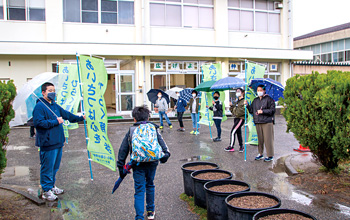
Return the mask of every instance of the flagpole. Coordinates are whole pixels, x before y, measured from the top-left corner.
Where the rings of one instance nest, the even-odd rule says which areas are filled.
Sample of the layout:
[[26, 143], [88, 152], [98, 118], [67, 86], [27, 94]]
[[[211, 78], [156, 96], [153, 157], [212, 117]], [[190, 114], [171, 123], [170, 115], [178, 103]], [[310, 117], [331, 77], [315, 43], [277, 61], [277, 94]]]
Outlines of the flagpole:
[[[79, 65], [79, 55], [80, 54], [76, 53], [77, 64], [77, 68], [79, 83], [80, 87], [81, 103], [81, 111], [84, 115], [84, 103], [82, 89], [82, 83]], [[89, 150], [87, 150], [88, 156], [88, 158], [90, 170], [91, 181], [93, 181], [93, 176], [91, 162], [90, 154]], [[84, 128], [85, 132], [86, 146], [88, 146], [88, 141], [89, 139], [87, 133], [86, 120], [84, 120]]]
[[[245, 155], [244, 159], [246, 162], [247, 154], [246, 144], [247, 142], [247, 109], [246, 105], [244, 105], [245, 107], [245, 127], [244, 125], [245, 133], [245, 140], [244, 147], [245, 149], [244, 148]], [[246, 102], [247, 86], [247, 60], [245, 60], [245, 91], [244, 99]]]

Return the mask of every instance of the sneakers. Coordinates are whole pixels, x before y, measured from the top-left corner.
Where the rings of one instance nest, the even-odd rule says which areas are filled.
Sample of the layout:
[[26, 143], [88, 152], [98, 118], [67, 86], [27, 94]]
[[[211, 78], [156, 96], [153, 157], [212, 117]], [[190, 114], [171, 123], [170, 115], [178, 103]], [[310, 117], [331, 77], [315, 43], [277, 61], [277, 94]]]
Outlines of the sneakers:
[[273, 161], [273, 157], [267, 157], [263, 160], [266, 162], [270, 162]]
[[160, 126], [159, 129], [163, 129], [163, 126]]
[[168, 127], [171, 129], [174, 127], [171, 125]]
[[263, 159], [263, 155], [261, 155], [259, 154], [255, 159], [255, 160], [259, 160]]
[[234, 148], [229, 146], [223, 149], [226, 151], [229, 152], [234, 152]]
[[42, 200], [43, 199], [50, 201], [55, 201], [58, 197], [50, 190], [46, 192], [43, 192], [42, 196]]
[[195, 131], [194, 133], [195, 135], [199, 135], [201, 133], [199, 131]]
[[221, 141], [221, 138], [218, 137], [212, 140], [215, 142], [217, 142]]
[[180, 128], [178, 129], [177, 130], [177, 131], [182, 132], [186, 131], [185, 130], [184, 128]]
[[147, 216], [148, 220], [153, 220], [155, 217], [155, 211], [147, 211]]
[[190, 134], [194, 134], [195, 132], [193, 129], [190, 133]]
[[244, 152], [244, 147], [242, 146], [241, 145], [239, 151], [240, 153]]
[[62, 189], [57, 188], [59, 187], [54, 186], [51, 190], [55, 195], [59, 195], [64, 193], [64, 190]]

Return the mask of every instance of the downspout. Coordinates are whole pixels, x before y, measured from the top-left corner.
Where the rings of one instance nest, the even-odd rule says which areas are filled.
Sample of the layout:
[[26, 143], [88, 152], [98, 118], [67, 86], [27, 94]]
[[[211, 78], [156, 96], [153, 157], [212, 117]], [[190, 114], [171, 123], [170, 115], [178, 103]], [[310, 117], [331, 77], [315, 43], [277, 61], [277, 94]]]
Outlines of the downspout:
[[288, 21], [289, 31], [288, 35], [289, 41], [289, 49], [293, 49], [293, 22], [292, 18], [293, 20], [292, 4], [292, 0], [288, 0]]
[[145, 56], [143, 56], [143, 73], [144, 77], [142, 78], [144, 78], [143, 87], [143, 99], [144, 101], [143, 104], [145, 108], [147, 105], [147, 103], [146, 98], [147, 100], [146, 93], [146, 69], [145, 60]]

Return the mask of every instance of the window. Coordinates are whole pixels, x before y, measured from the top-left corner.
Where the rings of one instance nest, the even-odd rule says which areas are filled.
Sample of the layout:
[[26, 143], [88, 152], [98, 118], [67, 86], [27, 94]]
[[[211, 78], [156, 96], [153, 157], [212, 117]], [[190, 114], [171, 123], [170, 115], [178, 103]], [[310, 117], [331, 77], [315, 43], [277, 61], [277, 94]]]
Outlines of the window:
[[0, 20], [3, 20], [4, 19], [3, 8], [3, 3], [4, 2], [0, 1]]
[[274, 2], [267, 0], [228, 0], [228, 18], [229, 30], [248, 31], [264, 32], [275, 33], [280, 33], [280, 10], [275, 9]]
[[75, 22], [90, 23], [113, 24], [134, 24], [134, 0], [63, 0], [63, 10], [64, 22]]
[[151, 0], [150, 7], [150, 20], [151, 26], [167, 26], [174, 27], [197, 28], [214, 28], [214, 11], [213, 0]]
[[[7, 6], [8, 20], [35, 21], [45, 21], [45, 0], [7, 0]], [[3, 19], [3, 7], [1, 3], [0, 6], [1, 10], [0, 15], [0, 19]]]

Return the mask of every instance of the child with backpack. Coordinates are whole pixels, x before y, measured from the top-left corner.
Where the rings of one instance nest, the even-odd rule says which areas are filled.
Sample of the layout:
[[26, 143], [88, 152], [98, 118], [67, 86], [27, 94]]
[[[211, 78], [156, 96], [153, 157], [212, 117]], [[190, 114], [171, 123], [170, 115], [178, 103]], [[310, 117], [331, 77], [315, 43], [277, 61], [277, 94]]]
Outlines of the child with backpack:
[[131, 157], [133, 173], [135, 193], [134, 196], [134, 205], [136, 213], [135, 220], [144, 220], [144, 211], [145, 191], [146, 193], [146, 198], [147, 206], [146, 204], [147, 217], [149, 220], [154, 219], [155, 213], [155, 189], [154, 180], [157, 166], [159, 161], [162, 163], [166, 163], [170, 155], [167, 145], [158, 131], [159, 127], [155, 124], [148, 121], [150, 112], [146, 107], [135, 107], [131, 113], [135, 123], [130, 128], [123, 140], [119, 150], [117, 165], [120, 177], [124, 177], [123, 167], [125, 166], [127, 158], [130, 152]]

